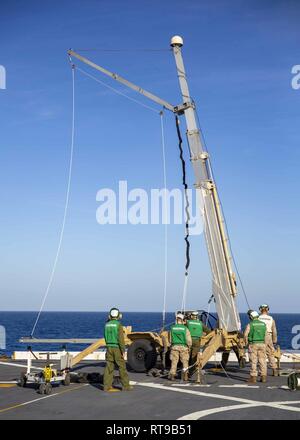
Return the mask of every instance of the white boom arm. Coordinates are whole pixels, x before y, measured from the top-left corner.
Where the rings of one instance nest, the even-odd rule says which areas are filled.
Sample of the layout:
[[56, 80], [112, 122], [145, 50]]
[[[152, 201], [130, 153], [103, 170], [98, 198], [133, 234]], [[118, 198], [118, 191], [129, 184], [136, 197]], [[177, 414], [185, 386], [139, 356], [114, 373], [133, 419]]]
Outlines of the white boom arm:
[[235, 331], [239, 331], [241, 327], [239, 316], [236, 305], [235, 298], [237, 291], [235, 277], [232, 267], [232, 260], [228, 244], [228, 239], [225, 226], [216, 186], [211, 172], [210, 161], [208, 153], [204, 150], [196, 120], [195, 106], [191, 99], [187, 82], [184, 65], [181, 52], [183, 41], [181, 37], [173, 37], [171, 41], [171, 45], [173, 49], [183, 101], [187, 108], [184, 112], [187, 126], [187, 135], [194, 172], [196, 179], [196, 188], [200, 189], [203, 199], [203, 208], [204, 230], [209, 257], [212, 273], [212, 291], [214, 296], [219, 322], [219, 327], [229, 332]]

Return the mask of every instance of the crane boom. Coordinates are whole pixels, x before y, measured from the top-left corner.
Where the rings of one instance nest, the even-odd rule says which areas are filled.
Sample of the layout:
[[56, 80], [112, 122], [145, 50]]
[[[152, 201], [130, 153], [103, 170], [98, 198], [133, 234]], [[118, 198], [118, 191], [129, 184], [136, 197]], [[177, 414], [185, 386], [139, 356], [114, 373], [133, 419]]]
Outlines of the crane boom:
[[136, 85], [124, 78], [119, 75], [108, 70], [96, 64], [90, 60], [84, 57], [72, 50], [68, 50], [68, 54], [71, 58], [72, 55], [84, 63], [108, 76], [126, 86], [141, 94], [167, 109], [173, 112], [174, 110], [174, 106], [162, 99], [142, 88]]

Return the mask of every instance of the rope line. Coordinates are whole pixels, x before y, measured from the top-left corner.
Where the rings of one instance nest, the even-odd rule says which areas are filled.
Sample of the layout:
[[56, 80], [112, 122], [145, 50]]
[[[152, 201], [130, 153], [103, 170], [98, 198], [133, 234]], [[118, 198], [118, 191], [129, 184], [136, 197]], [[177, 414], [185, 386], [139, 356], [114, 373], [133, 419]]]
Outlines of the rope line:
[[171, 49], [146, 49], [148, 48], [142, 49], [112, 49], [94, 48], [81, 48], [77, 49], [74, 49], [74, 51], [79, 52], [85, 52], [94, 51], [111, 53], [120, 52], [169, 52], [173, 50]]
[[162, 326], [163, 330], [165, 326], [166, 316], [166, 312], [167, 290], [167, 283], [168, 261], [168, 223], [167, 194], [167, 183], [166, 160], [165, 141], [164, 122], [163, 118], [164, 114], [163, 109], [160, 113], [161, 133], [162, 156], [163, 166], [164, 193], [164, 214], [163, 212], [164, 220], [164, 286], [163, 303]]
[[126, 98], [129, 100], [158, 114], [160, 114], [160, 112], [156, 109], [143, 103], [142, 102], [131, 97], [117, 89], [109, 85], [98, 78], [82, 69], [77, 66], [76, 65], [76, 69], [81, 72], [81, 73], [94, 80], [103, 86]]
[[184, 188], [185, 204], [185, 235], [184, 239], [186, 244], [186, 255], [184, 286], [183, 290], [182, 303], [182, 311], [186, 310], [185, 309], [186, 303], [187, 290], [190, 261], [190, 253], [189, 230], [189, 224], [190, 218], [189, 207], [190, 207], [188, 195], [188, 186], [186, 180], [186, 166], [185, 161], [183, 155], [183, 151], [182, 144], [183, 142], [180, 129], [180, 122], [178, 116], [176, 115], [175, 119], [178, 138], [178, 143], [180, 154], [180, 158], [182, 166], [182, 183]]
[[36, 319], [31, 332], [31, 337], [33, 337], [35, 330], [39, 320], [47, 298], [50, 290], [52, 286], [55, 272], [60, 254], [64, 233], [67, 215], [69, 205], [70, 193], [72, 174], [73, 163], [74, 145], [75, 123], [75, 69], [73, 64], [72, 66], [72, 117], [71, 140], [70, 157], [69, 161], [68, 178], [63, 219], [61, 228], [57, 250], [52, 269], [46, 290]]

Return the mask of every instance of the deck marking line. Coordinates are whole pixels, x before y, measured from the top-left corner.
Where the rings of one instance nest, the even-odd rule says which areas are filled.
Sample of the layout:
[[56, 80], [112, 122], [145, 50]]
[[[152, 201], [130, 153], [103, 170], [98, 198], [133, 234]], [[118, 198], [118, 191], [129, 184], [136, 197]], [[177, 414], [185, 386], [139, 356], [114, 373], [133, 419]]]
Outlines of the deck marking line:
[[0, 383], [0, 388], [8, 388], [15, 387], [16, 385], [16, 383]]
[[[0, 361], [0, 365], [8, 366], [12, 366], [22, 368], [27, 369], [27, 365], [25, 364], [20, 364], [5, 362]], [[43, 370], [43, 368], [34, 366], [31, 366], [31, 369], [42, 370]]]
[[244, 409], [253, 407], [257, 407], [259, 405], [253, 404], [239, 404], [241, 405], [236, 405], [226, 406], [205, 410], [194, 412], [178, 418], [177, 420], [198, 420], [201, 418], [214, 414], [227, 411], [240, 409]]
[[9, 407], [1, 409], [0, 408], [0, 413], [7, 412], [7, 411], [31, 404], [45, 399], [61, 395], [61, 394], [65, 394], [65, 393], [77, 390], [85, 386], [90, 385], [88, 384], [81, 384], [83, 385], [74, 388], [48, 395], [29, 401], [14, 405], [14, 406]]
[[[277, 402], [266, 402], [258, 401], [230, 396], [223, 395], [211, 393], [207, 393], [203, 392], [180, 388], [170, 387], [158, 384], [152, 383], [138, 383], [137, 381], [137, 385], [145, 386], [167, 390], [175, 392], [179, 392], [201, 396], [209, 398], [214, 398], [224, 400], [229, 400], [238, 402], [246, 404], [253, 406], [264, 406], [273, 408], [297, 412], [300, 412], [300, 408], [298, 407], [288, 406], [288, 404], [294, 403], [290, 401], [275, 403]], [[240, 405], [236, 405], [236, 409]], [[295, 403], [299, 403], [296, 400]], [[213, 409], [210, 411], [214, 411]]]
[[193, 387], [198, 388], [208, 388], [212, 386], [208, 384], [171, 384], [171, 387], [186, 387], [195, 388]]
[[286, 410], [295, 411], [299, 410], [299, 408], [288, 406], [281, 406], [290, 403], [298, 404], [300, 401], [294, 401], [292, 402], [288, 401], [283, 402], [275, 402], [274, 401], [272, 405], [261, 402], [260, 406], [255, 403], [251, 404], [246, 404], [227, 406], [198, 411], [193, 413], [188, 414], [177, 419], [178, 420], [198, 420], [207, 416], [218, 413], [232, 410], [243, 409], [254, 407], [263, 406], [273, 406], [277, 409], [282, 409]]
[[2, 380], [1, 379], [0, 384], [16, 384], [19, 382], [16, 380], [6, 381]]
[[[167, 386], [153, 383], [146, 383], [136, 382], [137, 385], [155, 388], [157, 388], [168, 391], [179, 392], [191, 394], [205, 397], [209, 397], [224, 400], [229, 400], [238, 402], [243, 403], [251, 404], [257, 401], [255, 401], [248, 399], [229, 396], [211, 393], [206, 393], [204, 392], [187, 389], [172, 387]], [[260, 403], [262, 402], [258, 402], [256, 403]]]
[[260, 388], [259, 386], [255, 385], [246, 385], [238, 384], [234, 384], [232, 385], [218, 385], [219, 388], [241, 388], [252, 389], [256, 389]]

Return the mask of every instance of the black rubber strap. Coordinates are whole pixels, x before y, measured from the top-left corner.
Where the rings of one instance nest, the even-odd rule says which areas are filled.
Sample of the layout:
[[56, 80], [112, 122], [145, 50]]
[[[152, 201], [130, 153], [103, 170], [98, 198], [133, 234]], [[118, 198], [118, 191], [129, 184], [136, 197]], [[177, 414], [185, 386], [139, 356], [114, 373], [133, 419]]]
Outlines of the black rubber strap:
[[188, 191], [188, 186], [186, 180], [186, 164], [183, 155], [183, 151], [182, 144], [183, 142], [180, 129], [180, 123], [177, 114], [175, 118], [176, 123], [176, 127], [179, 143], [180, 158], [182, 166], [182, 183], [184, 188], [185, 200], [185, 206], [186, 222], [185, 224], [186, 234], [184, 239], [186, 244], [186, 256], [185, 273], [186, 277], [188, 275], [188, 271], [190, 264], [190, 253], [189, 230], [189, 224], [190, 218], [189, 207], [190, 207], [189, 203], [188, 194], [187, 189]]

